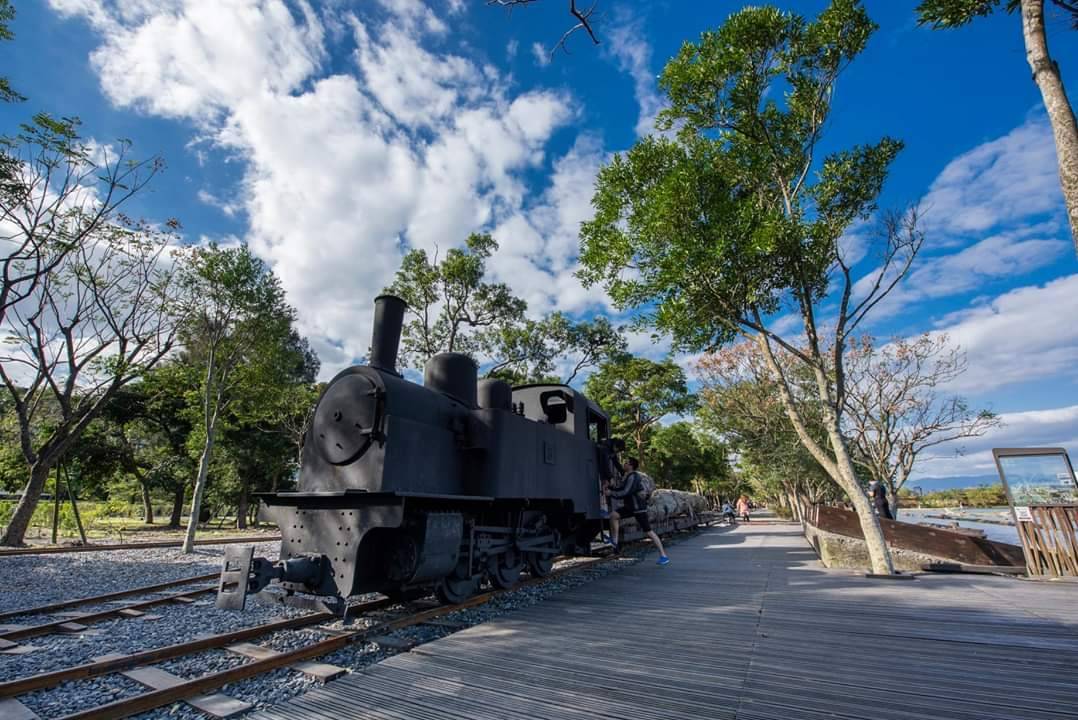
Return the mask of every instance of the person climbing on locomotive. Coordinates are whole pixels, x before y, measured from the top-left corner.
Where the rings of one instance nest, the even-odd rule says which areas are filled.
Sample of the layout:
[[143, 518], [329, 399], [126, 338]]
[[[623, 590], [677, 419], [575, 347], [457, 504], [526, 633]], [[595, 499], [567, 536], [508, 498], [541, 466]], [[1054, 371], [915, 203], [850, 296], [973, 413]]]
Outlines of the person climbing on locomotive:
[[611, 541], [616, 553], [618, 549], [619, 527], [619, 518], [624, 517], [632, 517], [636, 520], [638, 525], [652, 541], [659, 550], [660, 557], [656, 564], [665, 565], [670, 562], [660, 538], [651, 527], [648, 517], [646, 499], [641, 499], [642, 479], [639, 470], [639, 461], [631, 456], [628, 460], [629, 471], [625, 474], [620, 488], [608, 490], [609, 497], [621, 500], [621, 508], [614, 510], [610, 513], [611, 533]]

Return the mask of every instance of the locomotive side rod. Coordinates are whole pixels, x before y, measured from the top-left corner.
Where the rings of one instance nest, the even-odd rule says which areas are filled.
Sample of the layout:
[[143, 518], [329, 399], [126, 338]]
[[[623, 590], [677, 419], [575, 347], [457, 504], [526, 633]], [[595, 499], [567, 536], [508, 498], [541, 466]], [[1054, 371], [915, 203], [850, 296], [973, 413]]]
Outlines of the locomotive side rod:
[[535, 578], [522, 582], [511, 590], [496, 590], [477, 595], [462, 603], [427, 610], [361, 630], [349, 632], [314, 643], [308, 646], [244, 664], [230, 669], [207, 675], [167, 688], [151, 691], [94, 708], [64, 716], [58, 720], [114, 720], [127, 717], [220, 688], [225, 685], [259, 675], [272, 670], [331, 653], [357, 642], [406, 627], [422, 624], [428, 621], [459, 610], [483, 604], [495, 597], [518, 588], [540, 583], [554, 576], [564, 574], [610, 560], [607, 556], [591, 559], [554, 572], [544, 578]]

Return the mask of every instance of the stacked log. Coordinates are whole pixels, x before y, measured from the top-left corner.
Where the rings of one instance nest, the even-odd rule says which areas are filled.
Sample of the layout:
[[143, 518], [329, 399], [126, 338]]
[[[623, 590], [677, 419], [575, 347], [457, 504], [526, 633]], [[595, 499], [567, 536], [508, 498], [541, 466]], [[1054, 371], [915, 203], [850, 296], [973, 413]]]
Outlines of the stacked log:
[[660, 522], [672, 517], [697, 515], [707, 510], [706, 500], [702, 495], [673, 489], [656, 489], [649, 501], [648, 508], [649, 521]]

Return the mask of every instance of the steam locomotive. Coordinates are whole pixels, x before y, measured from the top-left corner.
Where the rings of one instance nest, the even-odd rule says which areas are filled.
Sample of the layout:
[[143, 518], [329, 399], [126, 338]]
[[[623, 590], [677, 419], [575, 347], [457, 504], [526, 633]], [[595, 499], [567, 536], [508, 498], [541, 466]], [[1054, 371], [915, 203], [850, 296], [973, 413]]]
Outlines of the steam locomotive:
[[229, 548], [219, 587], [218, 607], [242, 608], [247, 594], [277, 583], [289, 597], [297, 592], [322, 596], [326, 606], [339, 610], [347, 596], [374, 591], [401, 598], [434, 590], [443, 602], [458, 603], [475, 593], [486, 577], [499, 589], [514, 586], [525, 567], [533, 577], [550, 573], [555, 556], [585, 553], [601, 525], [602, 482], [610, 476], [610, 453], [616, 442], [610, 439], [608, 418], [596, 404], [568, 385], [540, 384], [511, 387], [501, 380], [478, 380], [475, 361], [457, 352], [437, 354], [425, 365], [423, 386], [406, 380], [395, 367], [406, 303], [398, 297], [384, 295], [377, 297], [369, 365], [349, 367], [333, 378], [318, 402], [303, 445], [297, 491], [260, 495], [265, 510], [281, 529], [282, 541], [278, 563], [253, 557], [253, 548]]

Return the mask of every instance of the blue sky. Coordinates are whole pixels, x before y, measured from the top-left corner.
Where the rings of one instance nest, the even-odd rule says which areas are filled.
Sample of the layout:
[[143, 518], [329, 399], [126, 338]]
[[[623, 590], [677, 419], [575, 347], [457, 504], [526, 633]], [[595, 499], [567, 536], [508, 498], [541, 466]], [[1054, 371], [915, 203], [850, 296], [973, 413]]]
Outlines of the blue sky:
[[[662, 102], [654, 78], [681, 43], [716, 25], [744, 3], [600, 0], [599, 47], [579, 33], [569, 40], [570, 55], [546, 53], [571, 23], [564, 1], [544, 0], [509, 14], [480, 0], [369, 0], [315, 4], [278, 0], [52, 0], [16, 3], [15, 42], [0, 46], [0, 64], [29, 102], [0, 109], [5, 130], [37, 110], [82, 117], [84, 134], [101, 142], [128, 137], [139, 155], [162, 154], [169, 167], [131, 212], [153, 219], [178, 217], [190, 241], [244, 239], [276, 268], [329, 375], [366, 353], [371, 298], [389, 281], [405, 245], [435, 249], [459, 244], [473, 230], [491, 230], [503, 245], [491, 271], [527, 299], [534, 313], [560, 309], [583, 316], [611, 311], [599, 289], [583, 289], [574, 278], [578, 223], [588, 217], [592, 182], [598, 165], [645, 133]], [[1006, 428], [923, 465], [919, 477], [992, 474], [990, 447], [1061, 444], [1078, 451], [1078, 273], [1062, 211], [1051, 136], [1027, 67], [1017, 17], [995, 16], [958, 31], [936, 32], [916, 27], [912, 1], [872, 0], [865, 4], [880, 28], [861, 57], [840, 80], [825, 150], [893, 135], [906, 142], [881, 199], [883, 208], [922, 203], [929, 240], [912, 277], [876, 317], [871, 330], [881, 336], [945, 332], [968, 352], [971, 368], [952, 390], [1003, 414]], [[1065, 79], [1078, 75], [1078, 47], [1063, 18], [1050, 17], [1050, 38]], [[635, 351], [660, 356], [666, 349], [642, 334], [631, 338]], [[811, 17], [827, 4], [819, 0], [777, 3]]]

